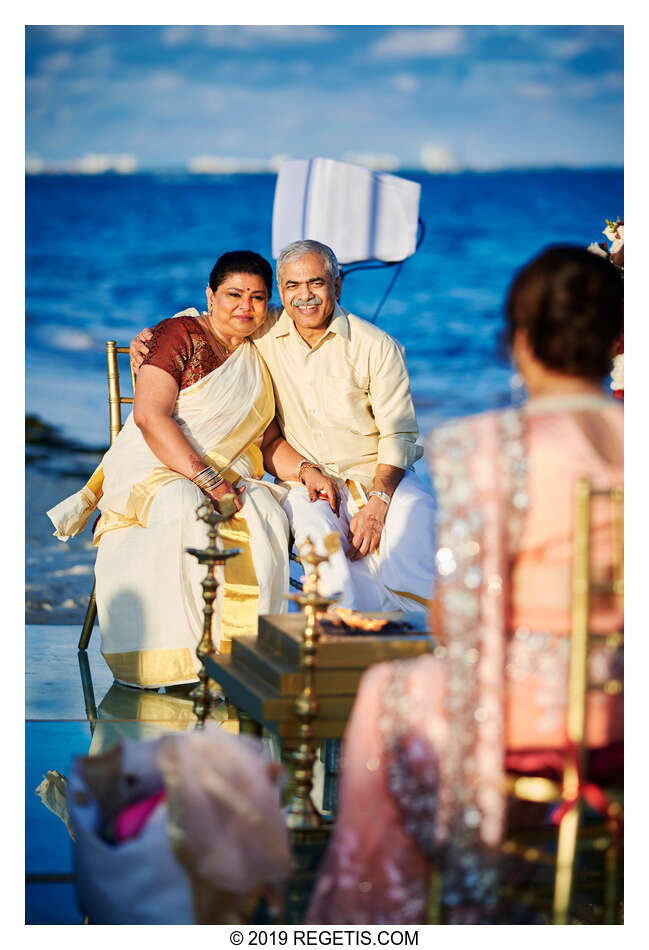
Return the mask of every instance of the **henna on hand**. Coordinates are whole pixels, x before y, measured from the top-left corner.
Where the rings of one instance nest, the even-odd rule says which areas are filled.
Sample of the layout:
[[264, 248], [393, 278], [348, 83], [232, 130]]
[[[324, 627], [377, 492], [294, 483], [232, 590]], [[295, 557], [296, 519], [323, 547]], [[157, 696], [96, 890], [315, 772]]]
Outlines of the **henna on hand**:
[[240, 511], [243, 506], [243, 502], [239, 500], [240, 496], [245, 492], [245, 485], [236, 487], [226, 480], [223, 480], [217, 488], [207, 494], [216, 504], [220, 499], [229, 494], [235, 496], [233, 501], [236, 512]]

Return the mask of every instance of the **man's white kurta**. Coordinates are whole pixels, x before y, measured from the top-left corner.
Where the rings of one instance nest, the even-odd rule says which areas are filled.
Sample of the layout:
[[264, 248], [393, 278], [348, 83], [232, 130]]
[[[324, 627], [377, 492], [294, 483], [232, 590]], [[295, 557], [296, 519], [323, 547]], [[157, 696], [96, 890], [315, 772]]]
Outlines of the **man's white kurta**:
[[316, 544], [334, 529], [340, 533], [342, 548], [323, 570], [323, 594], [340, 593], [339, 605], [362, 610], [399, 610], [415, 623], [422, 623], [433, 585], [434, 539], [434, 509], [432, 497], [412, 471], [408, 471], [392, 496], [378, 551], [355, 562], [347, 559], [349, 522], [365, 502], [378, 463], [408, 470], [424, 454], [417, 442], [418, 431], [403, 347], [382, 330], [336, 305], [327, 333], [312, 347], [308, 346], [285, 311], [273, 312], [253, 340], [268, 366], [273, 383], [277, 417], [285, 437], [294, 448], [338, 480], [343, 500], [339, 517], [335, 516], [326, 501], [309, 502], [305, 487], [293, 483], [284, 505], [298, 546], [308, 535]]
[[318, 464], [327, 474], [344, 479], [353, 479], [369, 489], [378, 463], [406, 469], [423, 456], [423, 448], [416, 444], [418, 431], [403, 347], [382, 330], [336, 305], [327, 333], [312, 347], [308, 346], [285, 311], [272, 313], [252, 339], [271, 373], [279, 423], [286, 438], [295, 449]]

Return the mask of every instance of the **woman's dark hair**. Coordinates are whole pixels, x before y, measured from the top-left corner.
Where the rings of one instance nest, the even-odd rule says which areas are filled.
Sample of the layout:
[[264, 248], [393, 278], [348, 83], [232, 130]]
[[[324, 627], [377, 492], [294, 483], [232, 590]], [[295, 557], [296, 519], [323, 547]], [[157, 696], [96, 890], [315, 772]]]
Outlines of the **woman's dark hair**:
[[516, 330], [525, 330], [533, 355], [546, 367], [561, 373], [599, 380], [610, 371], [613, 347], [622, 330], [623, 310], [623, 281], [615, 267], [607, 260], [579, 247], [564, 245], [549, 247], [518, 272], [511, 285], [506, 302], [506, 336], [511, 349]]
[[223, 254], [217, 261], [212, 269], [209, 279], [209, 287], [214, 291], [230, 275], [234, 273], [243, 273], [256, 274], [263, 279], [268, 291], [269, 299], [272, 293], [273, 273], [272, 268], [269, 262], [256, 252], [248, 250], [236, 250]]

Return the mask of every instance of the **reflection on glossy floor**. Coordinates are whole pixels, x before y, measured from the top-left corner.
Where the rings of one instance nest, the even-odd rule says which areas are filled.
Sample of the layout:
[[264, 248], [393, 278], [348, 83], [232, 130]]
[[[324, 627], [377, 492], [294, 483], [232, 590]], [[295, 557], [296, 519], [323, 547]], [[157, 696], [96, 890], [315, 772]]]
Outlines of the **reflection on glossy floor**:
[[[133, 689], [116, 684], [99, 651], [100, 634], [95, 629], [87, 654], [77, 653], [79, 626], [31, 625], [26, 629], [26, 923], [55, 924], [82, 924], [82, 918], [77, 907], [73, 879], [72, 842], [65, 823], [65, 806], [61, 776], [67, 776], [73, 756], [103, 753], [124, 738], [153, 739], [166, 733], [190, 730], [195, 726], [191, 700], [186, 696], [190, 687], [178, 687], [163, 693]], [[228, 731], [239, 732], [239, 723], [234, 708], [221, 703], [213, 715]]]

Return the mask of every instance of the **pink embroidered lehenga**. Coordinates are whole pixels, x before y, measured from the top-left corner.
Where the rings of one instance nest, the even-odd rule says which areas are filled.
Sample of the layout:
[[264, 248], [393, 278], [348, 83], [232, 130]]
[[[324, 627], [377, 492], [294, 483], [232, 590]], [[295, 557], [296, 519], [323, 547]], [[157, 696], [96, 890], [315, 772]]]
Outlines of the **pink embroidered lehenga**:
[[[430, 435], [427, 448], [438, 500], [437, 577], [436, 597], [444, 641], [431, 655], [413, 661], [378, 665], [364, 675], [343, 744], [340, 802], [335, 831], [306, 917], [310, 923], [425, 923], [432, 866], [442, 869], [444, 913], [449, 922], [476, 923], [498, 920], [499, 847], [509, 821], [503, 789], [503, 769], [553, 772], [565, 742], [573, 491], [576, 477], [586, 474], [597, 488], [623, 482], [623, 414], [620, 404], [604, 396], [580, 396], [532, 400], [523, 410], [488, 413], [445, 426]], [[588, 700], [586, 741], [606, 773], [618, 767], [623, 730], [621, 697], [596, 693]], [[595, 572], [606, 575], [611, 563], [610, 517], [606, 507], [594, 509], [593, 563]], [[599, 634], [621, 629], [623, 616], [604, 602], [594, 603], [591, 628]], [[596, 649], [589, 658], [590, 680], [606, 678], [622, 658]]]

